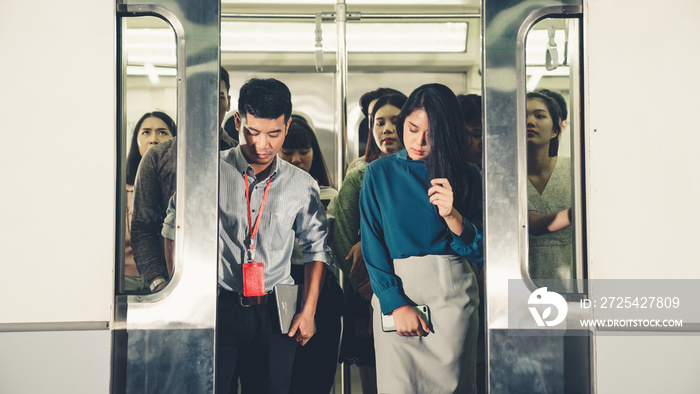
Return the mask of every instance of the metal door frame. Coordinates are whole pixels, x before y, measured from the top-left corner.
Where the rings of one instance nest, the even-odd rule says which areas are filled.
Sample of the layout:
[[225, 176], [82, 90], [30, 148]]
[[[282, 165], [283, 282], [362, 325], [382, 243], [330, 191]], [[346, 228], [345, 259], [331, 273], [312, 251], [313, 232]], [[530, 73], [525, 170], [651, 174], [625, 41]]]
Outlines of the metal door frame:
[[[121, 295], [116, 297], [115, 310], [113, 378], [114, 392], [165, 389], [164, 384], [180, 387], [188, 380], [197, 382], [198, 392], [212, 392], [215, 348], [217, 255], [218, 157], [217, 145], [219, 125], [214, 124], [218, 108], [214, 99], [211, 106], [204, 104], [212, 99], [211, 92], [218, 92], [218, 69], [220, 62], [220, 18], [272, 19], [289, 17], [289, 15], [262, 14], [238, 14], [220, 15], [220, 2], [208, 0], [211, 4], [193, 3], [185, 0], [157, 0], [141, 3], [137, 1], [123, 0], [117, 2], [118, 19], [131, 16], [156, 16], [168, 22], [175, 30], [177, 42], [178, 96], [178, 159], [177, 210], [188, 214], [178, 216], [176, 223], [177, 232], [175, 272], [169, 284], [159, 293], [147, 295]], [[332, 16], [337, 24], [336, 79], [335, 113], [338, 151], [337, 179], [342, 180], [345, 174], [347, 141], [347, 64], [346, 25], [349, 17], [382, 20], [475, 18], [476, 14], [443, 14], [427, 15], [405, 14], [349, 14], [344, 0], [337, 0]], [[211, 372], [204, 381], [185, 359], [178, 363], [149, 357], [146, 353], [161, 354], [175, 353], [186, 341], [200, 349], [206, 349], [201, 356], [205, 362], [199, 371], [210, 368]], [[134, 368], [129, 363], [129, 355], [146, 362], [144, 376], [134, 381], [128, 374]], [[122, 113], [124, 96], [118, 98], [121, 125], [126, 124]], [[122, 58], [118, 77], [122, 82], [125, 77], [125, 62]], [[193, 75], [203, 78], [207, 83], [191, 84]], [[313, 19], [316, 15], [293, 15], [295, 19]], [[201, 47], [203, 42], [216, 43], [216, 48]], [[123, 251], [117, 250], [117, 261], [123, 261]], [[125, 201], [124, 191], [120, 191], [120, 201]], [[183, 266], [188, 266], [187, 275], [183, 276]], [[189, 15], [197, 15], [197, 21], [189, 19]], [[117, 228], [117, 234], [123, 234], [123, 229]], [[125, 211], [120, 208], [118, 218]], [[195, 166], [197, 171], [187, 171]], [[190, 128], [196, 132], [187, 133]]]
[[[521, 337], [508, 328], [509, 279], [517, 279], [524, 291], [530, 292], [537, 288], [528, 275], [527, 184], [525, 125], [526, 100], [525, 37], [530, 28], [538, 21], [546, 17], [582, 15], [582, 4], [580, 0], [522, 0], [509, 3], [482, 1], [482, 47], [484, 127], [484, 167], [483, 178], [485, 194], [484, 199], [486, 328], [487, 336], [487, 385], [489, 392], [502, 392], [514, 384], [525, 389], [528, 377], [503, 367], [503, 359], [530, 360], [546, 363], [552, 360], [540, 359], [537, 350], [549, 346], [561, 353], [567, 345], [562, 338], [561, 343], [549, 344], [544, 336]], [[588, 375], [585, 390], [594, 390], [590, 375]], [[565, 382], [571, 384], [567, 375]], [[572, 379], [578, 384], [580, 380]]]
[[[177, 210], [188, 215], [178, 215], [176, 223], [177, 233], [175, 268], [172, 279], [162, 291], [147, 295], [117, 295], [115, 302], [115, 316], [113, 358], [113, 392], [166, 392], [183, 390], [194, 393], [212, 393], [214, 389], [215, 335], [217, 293], [218, 187], [218, 141], [219, 137], [218, 112], [220, 19], [220, 2], [216, 0], [189, 2], [185, 0], [161, 0], [144, 3], [126, 0], [117, 2], [118, 33], [121, 26], [121, 18], [139, 16], [156, 16], [168, 22], [174, 29], [177, 43], [178, 147]], [[124, 127], [124, 95], [121, 85], [118, 98], [120, 127]], [[118, 72], [120, 82], [126, 77], [125, 61], [121, 60]], [[124, 223], [122, 208], [116, 223]], [[118, 35], [118, 59], [121, 55], [121, 43]], [[120, 201], [125, 201], [122, 185]]]

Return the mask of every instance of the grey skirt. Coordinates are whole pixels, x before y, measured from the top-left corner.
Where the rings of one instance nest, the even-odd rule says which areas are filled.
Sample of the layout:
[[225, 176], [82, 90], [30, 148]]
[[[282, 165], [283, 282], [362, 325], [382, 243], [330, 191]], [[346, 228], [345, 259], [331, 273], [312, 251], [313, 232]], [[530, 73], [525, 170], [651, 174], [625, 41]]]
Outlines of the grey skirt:
[[394, 332], [383, 332], [381, 325], [381, 312], [377, 296], [372, 297], [372, 305], [374, 310], [373, 323], [377, 369], [378, 391], [382, 393], [476, 393], [475, 374], [476, 342], [478, 330], [478, 318], [477, 309], [479, 302], [477, 281], [470, 265], [463, 257], [454, 255], [430, 255], [394, 260], [394, 272], [401, 279], [406, 297], [415, 305], [428, 305], [434, 332], [425, 337], [403, 337]]

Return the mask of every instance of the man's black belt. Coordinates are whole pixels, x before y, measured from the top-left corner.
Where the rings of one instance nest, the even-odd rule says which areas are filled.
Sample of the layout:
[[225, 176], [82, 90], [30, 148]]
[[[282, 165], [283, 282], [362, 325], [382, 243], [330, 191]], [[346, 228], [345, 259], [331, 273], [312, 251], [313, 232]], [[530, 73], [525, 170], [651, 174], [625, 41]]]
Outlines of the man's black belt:
[[266, 294], [261, 296], [257, 296], [247, 297], [240, 293], [233, 293], [236, 294], [240, 305], [245, 307], [266, 304], [268, 303], [271, 294]]
[[266, 304], [271, 300], [272, 292], [266, 294], [261, 296], [246, 297], [242, 293], [232, 292], [221, 288], [221, 296], [229, 297], [233, 297], [237, 299], [240, 305], [245, 307]]

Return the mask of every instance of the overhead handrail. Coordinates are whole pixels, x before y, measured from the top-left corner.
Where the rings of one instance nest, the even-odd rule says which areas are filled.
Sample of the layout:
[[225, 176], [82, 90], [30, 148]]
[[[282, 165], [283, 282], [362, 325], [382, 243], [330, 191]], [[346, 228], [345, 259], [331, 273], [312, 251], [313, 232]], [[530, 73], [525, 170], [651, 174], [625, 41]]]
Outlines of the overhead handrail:
[[556, 27], [551, 19], [548, 29], [548, 35], [549, 39], [547, 48], [546, 53], [545, 66], [547, 71], [551, 71], [557, 68], [559, 63], [558, 58], [558, 51], [557, 46], [555, 41]]
[[316, 14], [315, 19], [315, 66], [317, 72], [323, 72], [323, 58], [322, 35], [322, 14]]

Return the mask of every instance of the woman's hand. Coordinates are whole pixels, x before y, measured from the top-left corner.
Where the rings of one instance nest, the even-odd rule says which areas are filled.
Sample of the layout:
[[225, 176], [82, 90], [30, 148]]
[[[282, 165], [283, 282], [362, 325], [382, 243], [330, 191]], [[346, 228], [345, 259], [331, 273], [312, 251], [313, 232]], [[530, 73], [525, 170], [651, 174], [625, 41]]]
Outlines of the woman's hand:
[[430, 202], [438, 207], [440, 216], [444, 218], [451, 216], [455, 211], [453, 206], [454, 200], [452, 188], [449, 182], [446, 178], [436, 178], [431, 180], [432, 187], [427, 191], [430, 198]]
[[362, 281], [368, 277], [368, 273], [366, 267], [362, 254], [361, 247], [361, 242], [357, 242], [351, 249], [349, 253], [346, 257], [346, 260], [351, 260], [352, 264], [351, 269], [348, 275], [350, 279], [358, 281]]
[[572, 223], [571, 219], [572, 215], [571, 208], [567, 208], [567, 209], [557, 212], [549, 214], [540, 214], [536, 211], [528, 211], [529, 229], [530, 234], [538, 236], [555, 232], [569, 227]]
[[430, 329], [420, 313], [412, 307], [408, 305], [406, 305], [392, 312], [394, 323], [397, 333], [402, 336], [427, 336], [430, 331]]
[[461, 235], [462, 231], [463, 219], [461, 215], [453, 206], [454, 202], [453, 190], [449, 182], [446, 178], [436, 178], [431, 180], [432, 187], [428, 190], [429, 199], [432, 204], [438, 207], [438, 211], [440, 216], [445, 219], [446, 223], [452, 232], [458, 236]]

